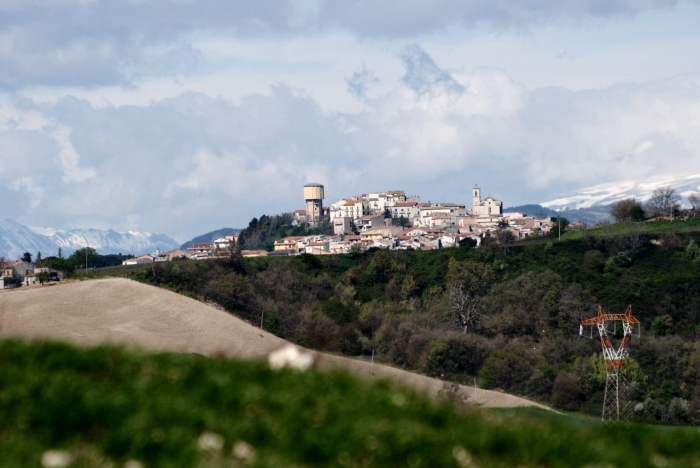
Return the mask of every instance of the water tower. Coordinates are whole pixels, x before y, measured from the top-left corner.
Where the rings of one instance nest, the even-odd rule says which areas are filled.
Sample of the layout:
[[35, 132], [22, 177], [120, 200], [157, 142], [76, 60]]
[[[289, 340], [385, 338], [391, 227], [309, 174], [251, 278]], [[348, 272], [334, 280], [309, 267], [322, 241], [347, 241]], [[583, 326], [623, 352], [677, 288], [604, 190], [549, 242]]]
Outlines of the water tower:
[[324, 188], [323, 184], [312, 183], [304, 185], [304, 198], [306, 202], [306, 215], [308, 223], [315, 223], [319, 221], [322, 215], [322, 201], [324, 197]]

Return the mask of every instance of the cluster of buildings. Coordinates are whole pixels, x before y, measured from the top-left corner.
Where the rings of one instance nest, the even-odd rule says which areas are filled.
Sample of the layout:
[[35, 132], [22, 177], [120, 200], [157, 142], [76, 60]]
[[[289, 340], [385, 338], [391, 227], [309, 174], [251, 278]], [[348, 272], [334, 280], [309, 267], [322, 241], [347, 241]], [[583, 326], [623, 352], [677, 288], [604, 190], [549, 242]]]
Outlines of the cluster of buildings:
[[208, 243], [197, 243], [186, 249], [175, 249], [164, 252], [156, 251], [155, 253], [129, 259], [123, 261], [122, 265], [134, 265], [150, 263], [165, 262], [180, 259], [184, 259], [201, 260], [213, 258], [223, 258], [230, 255], [230, 248], [236, 245], [237, 241], [237, 235], [220, 238]]
[[19, 260], [17, 261], [3, 263], [0, 269], [0, 289], [8, 288], [23, 285], [29, 285], [38, 284], [45, 281], [56, 281], [64, 279], [63, 273], [48, 267], [40, 267], [31, 262]]
[[467, 238], [479, 245], [483, 238], [491, 236], [497, 228], [510, 230], [516, 239], [547, 233], [553, 224], [551, 218], [537, 219], [518, 212], [504, 213], [502, 201], [490, 196], [482, 198], [481, 190], [477, 185], [471, 190], [472, 202], [470, 207], [457, 203], [422, 202], [418, 196], [407, 196], [403, 190], [375, 192], [338, 200], [329, 207], [323, 207], [324, 187], [320, 184], [309, 184], [304, 187], [304, 195], [308, 209], [294, 211], [295, 222], [314, 225], [326, 219], [333, 225], [333, 235], [298, 236], [284, 238], [275, 242], [273, 252], [269, 255], [294, 255], [304, 253], [320, 255], [327, 254], [346, 253], [355, 245], [364, 250], [372, 247], [388, 249], [418, 249], [427, 250], [455, 246]]

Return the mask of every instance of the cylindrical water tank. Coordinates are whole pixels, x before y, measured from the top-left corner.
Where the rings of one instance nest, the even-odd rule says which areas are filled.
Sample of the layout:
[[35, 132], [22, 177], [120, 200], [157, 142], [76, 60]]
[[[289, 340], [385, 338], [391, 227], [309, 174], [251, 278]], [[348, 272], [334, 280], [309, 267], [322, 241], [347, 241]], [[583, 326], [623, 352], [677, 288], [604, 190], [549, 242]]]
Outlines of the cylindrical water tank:
[[304, 200], [320, 200], [324, 199], [324, 185], [320, 184], [311, 183], [304, 186]]

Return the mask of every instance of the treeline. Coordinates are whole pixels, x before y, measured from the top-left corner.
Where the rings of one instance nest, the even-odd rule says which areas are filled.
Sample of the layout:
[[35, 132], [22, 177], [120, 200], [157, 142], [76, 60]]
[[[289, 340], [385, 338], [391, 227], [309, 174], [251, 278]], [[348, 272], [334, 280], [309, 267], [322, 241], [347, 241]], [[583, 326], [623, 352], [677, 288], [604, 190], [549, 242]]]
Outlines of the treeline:
[[[134, 257], [134, 255], [112, 254], [101, 255], [93, 248], [87, 247], [76, 251], [68, 257], [64, 257], [60, 248], [57, 255], [42, 258], [40, 251], [34, 260], [37, 267], [48, 267], [63, 272], [69, 276], [73, 275], [78, 271], [86, 268], [90, 269], [107, 267], [121, 265], [123, 261]], [[31, 260], [31, 255], [25, 252], [25, 258]]]
[[605, 379], [599, 340], [578, 337], [580, 320], [595, 315], [599, 303], [610, 312], [623, 312], [630, 303], [642, 324], [642, 339], [632, 341], [631, 374], [636, 419], [681, 424], [700, 422], [700, 293], [699, 233], [652, 236], [589, 237], [558, 243], [510, 247], [507, 252], [494, 242], [482, 248], [454, 248], [431, 251], [372, 251], [342, 256], [308, 256], [243, 259], [235, 256], [218, 261], [157, 264], [155, 269], [139, 273], [141, 280], [216, 302], [237, 315], [276, 334], [304, 346], [356, 356], [370, 354], [392, 365], [472, 385], [504, 390], [542, 401], [566, 410], [600, 415]]

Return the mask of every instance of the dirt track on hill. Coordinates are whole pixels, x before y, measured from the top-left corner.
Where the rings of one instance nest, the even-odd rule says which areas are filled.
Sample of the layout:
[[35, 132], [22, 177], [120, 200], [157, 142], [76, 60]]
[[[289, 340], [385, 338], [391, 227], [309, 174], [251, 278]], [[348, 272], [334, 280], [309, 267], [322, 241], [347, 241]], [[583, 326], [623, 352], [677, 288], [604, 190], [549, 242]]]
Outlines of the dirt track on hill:
[[[105, 343], [120, 344], [152, 351], [196, 353], [208, 356], [219, 355], [247, 359], [262, 359], [287, 342], [212, 306], [169, 291], [125, 279], [110, 278], [98, 280], [67, 282], [53, 285], [0, 291], [0, 337], [46, 338], [69, 341], [76, 344], [91, 346]], [[316, 352], [316, 368], [323, 369], [342, 369], [365, 378], [387, 378], [434, 395], [438, 393], [456, 393], [460, 398], [487, 407], [544, 406], [512, 395], [464, 386], [451, 386], [442, 381], [387, 366]]]

